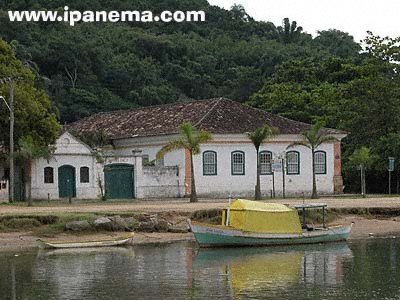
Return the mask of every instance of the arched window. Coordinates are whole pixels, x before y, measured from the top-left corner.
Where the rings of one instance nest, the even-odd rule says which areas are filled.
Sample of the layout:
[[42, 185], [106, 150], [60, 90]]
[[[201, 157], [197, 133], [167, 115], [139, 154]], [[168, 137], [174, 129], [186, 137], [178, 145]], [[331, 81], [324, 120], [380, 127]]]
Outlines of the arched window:
[[54, 183], [54, 171], [52, 167], [45, 167], [44, 170], [44, 183]]
[[324, 151], [316, 151], [314, 154], [314, 158], [315, 174], [326, 174], [327, 170], [326, 165], [326, 152]]
[[203, 175], [207, 175], [205, 176], [212, 175], [217, 175], [217, 153], [214, 151], [206, 151], [204, 152], [203, 153]]
[[231, 174], [234, 175], [245, 175], [245, 153], [242, 151], [235, 151], [231, 153]]
[[89, 183], [89, 168], [87, 167], [81, 167], [80, 170], [80, 182], [83, 183]]
[[272, 174], [272, 152], [268, 151], [261, 151], [259, 154], [260, 171], [261, 175]]
[[287, 169], [287, 174], [290, 175], [299, 175], [300, 173], [300, 153], [297, 151], [290, 151], [286, 153], [286, 157], [287, 163], [286, 161]]

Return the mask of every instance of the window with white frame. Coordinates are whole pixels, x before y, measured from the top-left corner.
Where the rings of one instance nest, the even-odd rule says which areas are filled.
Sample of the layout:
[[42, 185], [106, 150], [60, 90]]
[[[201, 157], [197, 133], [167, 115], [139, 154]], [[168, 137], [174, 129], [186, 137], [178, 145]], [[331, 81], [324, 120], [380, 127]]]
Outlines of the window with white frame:
[[235, 151], [231, 153], [231, 171], [232, 175], [245, 175], [245, 156], [244, 152], [240, 151]]
[[287, 174], [290, 175], [296, 175], [300, 174], [300, 153], [297, 151], [290, 151], [286, 153], [287, 167]]
[[272, 152], [268, 151], [261, 151], [259, 154], [260, 171], [261, 175], [272, 174]]
[[316, 151], [314, 154], [314, 162], [315, 174], [326, 174], [326, 152], [324, 151]]
[[203, 152], [203, 175], [217, 175], [217, 153], [214, 151], [207, 151]]

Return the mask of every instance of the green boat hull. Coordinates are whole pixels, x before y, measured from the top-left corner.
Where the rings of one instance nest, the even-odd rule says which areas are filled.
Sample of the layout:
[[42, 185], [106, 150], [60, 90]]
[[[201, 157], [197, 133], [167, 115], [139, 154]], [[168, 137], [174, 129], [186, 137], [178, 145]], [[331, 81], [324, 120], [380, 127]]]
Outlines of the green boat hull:
[[205, 225], [207, 224], [191, 224], [192, 231], [200, 247], [222, 247], [245, 246], [267, 246], [284, 245], [307, 244], [323, 243], [332, 242], [343, 241], [347, 239], [351, 230], [351, 226], [340, 226], [308, 232], [299, 235], [289, 234], [256, 234], [237, 230], [226, 227], [226, 228]]

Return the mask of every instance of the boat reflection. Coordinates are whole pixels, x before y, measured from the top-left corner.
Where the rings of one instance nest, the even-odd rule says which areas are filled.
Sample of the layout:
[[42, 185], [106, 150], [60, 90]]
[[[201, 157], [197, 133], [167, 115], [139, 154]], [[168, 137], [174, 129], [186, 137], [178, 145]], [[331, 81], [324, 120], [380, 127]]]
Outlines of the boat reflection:
[[343, 262], [353, 257], [351, 249], [344, 243], [337, 244], [315, 245], [311, 245], [284, 247], [260, 248], [240, 248], [200, 249], [194, 261], [194, 268], [201, 269], [211, 265], [214, 270], [218, 270], [220, 281], [220, 286], [226, 290], [229, 286], [230, 293], [232, 297], [239, 295], [254, 294], [257, 289], [264, 291], [272, 290], [283, 288], [303, 282], [315, 285], [332, 285], [341, 284], [343, 280]]

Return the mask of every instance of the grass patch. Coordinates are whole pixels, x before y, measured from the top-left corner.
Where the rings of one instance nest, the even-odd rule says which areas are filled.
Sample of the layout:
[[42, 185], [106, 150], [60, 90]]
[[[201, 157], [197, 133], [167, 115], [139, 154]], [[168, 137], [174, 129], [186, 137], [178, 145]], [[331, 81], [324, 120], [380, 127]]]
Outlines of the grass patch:
[[[305, 213], [305, 222], [308, 224], [322, 224], [323, 222], [323, 216], [322, 209], [318, 209], [308, 210], [306, 208]], [[342, 216], [338, 213], [330, 210], [325, 210], [325, 222], [326, 224], [334, 221], [341, 217]], [[301, 222], [303, 221], [303, 217], [302, 210], [299, 210], [299, 217]]]
[[11, 218], [3, 219], [0, 224], [0, 229], [3, 231], [10, 231], [27, 230], [31, 230], [36, 227], [38, 227], [42, 225], [37, 219], [24, 217], [25, 218]]
[[191, 219], [196, 221], [205, 222], [213, 224], [221, 224], [222, 220], [222, 210], [218, 209], [213, 209], [209, 210], [202, 210], [196, 211], [191, 215]]

